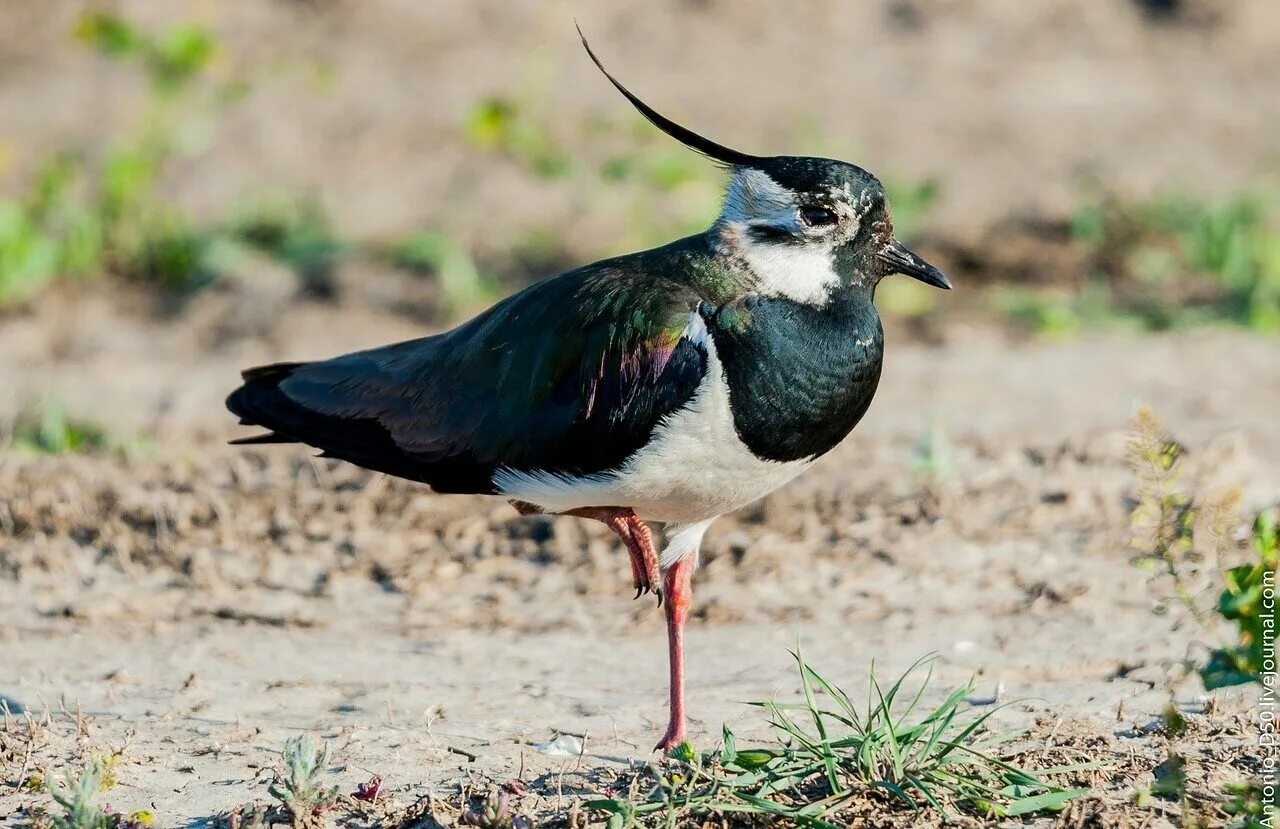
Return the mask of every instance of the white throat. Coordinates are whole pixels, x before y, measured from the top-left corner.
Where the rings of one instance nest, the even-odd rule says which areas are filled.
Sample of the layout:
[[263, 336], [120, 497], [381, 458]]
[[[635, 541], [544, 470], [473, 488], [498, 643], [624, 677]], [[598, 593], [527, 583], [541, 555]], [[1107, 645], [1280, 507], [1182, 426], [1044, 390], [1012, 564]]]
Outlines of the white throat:
[[761, 295], [783, 297], [808, 305], [825, 305], [841, 282], [834, 268], [834, 246], [816, 238], [800, 244], [756, 239], [750, 232], [751, 225], [766, 226], [793, 234], [801, 232], [797, 193], [780, 185], [763, 172], [749, 168], [736, 168], [729, 183], [722, 212], [712, 230], [713, 241], [722, 253], [735, 260], [755, 278], [755, 291]]

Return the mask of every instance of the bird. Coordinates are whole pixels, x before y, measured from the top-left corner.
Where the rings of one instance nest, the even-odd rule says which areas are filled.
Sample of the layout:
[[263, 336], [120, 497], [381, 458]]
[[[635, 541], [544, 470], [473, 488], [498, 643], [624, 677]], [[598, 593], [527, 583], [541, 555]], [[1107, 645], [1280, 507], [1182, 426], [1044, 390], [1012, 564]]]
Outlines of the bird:
[[[686, 742], [684, 636], [701, 542], [714, 520], [760, 499], [797, 476], [840, 443], [866, 414], [880, 380], [885, 337], [873, 298], [881, 279], [898, 273], [949, 291], [949, 278], [895, 238], [884, 185], [871, 173], [850, 163], [821, 157], [750, 154], [721, 145], [664, 116], [633, 94], [607, 70], [578, 28], [585, 53], [614, 88], [653, 126], [723, 169], [728, 176], [720, 211], [705, 231], [648, 250], [606, 259], [536, 282], [448, 331], [324, 360], [276, 363], [246, 370], [225, 404], [246, 425], [267, 430], [235, 444], [301, 443], [358, 466], [425, 484], [438, 493], [466, 493], [507, 499], [519, 513], [578, 517], [605, 522], [627, 549], [636, 596], [654, 593], [665, 615], [668, 642], [669, 720], [655, 751], [670, 752]], [[662, 524], [666, 541], [660, 553], [649, 524]]]

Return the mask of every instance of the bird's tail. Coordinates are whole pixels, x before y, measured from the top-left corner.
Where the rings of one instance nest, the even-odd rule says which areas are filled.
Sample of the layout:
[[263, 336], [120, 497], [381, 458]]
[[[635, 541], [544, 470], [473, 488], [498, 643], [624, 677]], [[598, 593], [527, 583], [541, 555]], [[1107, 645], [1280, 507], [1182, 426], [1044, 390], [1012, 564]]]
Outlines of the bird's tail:
[[286, 399], [279, 388], [279, 384], [305, 363], [285, 362], [251, 368], [242, 372], [243, 384], [229, 395], [226, 401], [227, 408], [240, 418], [240, 425], [262, 427], [272, 430], [262, 434], [231, 440], [231, 444], [245, 445], [252, 444], [296, 443], [303, 440], [299, 434], [289, 434], [294, 430], [280, 431], [286, 428], [290, 419], [287, 415], [288, 410], [299, 408]]

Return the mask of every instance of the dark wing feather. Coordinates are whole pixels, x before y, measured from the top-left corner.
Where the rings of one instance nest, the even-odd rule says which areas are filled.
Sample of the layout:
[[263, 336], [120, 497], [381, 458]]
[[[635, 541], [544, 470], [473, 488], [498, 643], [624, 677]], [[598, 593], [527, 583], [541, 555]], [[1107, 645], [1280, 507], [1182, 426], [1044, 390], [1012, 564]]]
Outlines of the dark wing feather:
[[615, 468], [648, 440], [656, 423], [689, 401], [704, 376], [707, 358], [697, 295], [676, 281], [653, 275], [653, 268], [613, 260], [547, 280], [505, 300], [464, 325], [447, 333], [318, 362], [278, 364], [246, 371], [244, 384], [229, 396], [227, 405], [245, 424], [266, 427], [273, 434], [247, 439], [251, 442], [297, 441], [319, 448], [326, 455], [431, 485], [443, 492], [490, 492], [492, 471], [500, 467], [584, 474]]

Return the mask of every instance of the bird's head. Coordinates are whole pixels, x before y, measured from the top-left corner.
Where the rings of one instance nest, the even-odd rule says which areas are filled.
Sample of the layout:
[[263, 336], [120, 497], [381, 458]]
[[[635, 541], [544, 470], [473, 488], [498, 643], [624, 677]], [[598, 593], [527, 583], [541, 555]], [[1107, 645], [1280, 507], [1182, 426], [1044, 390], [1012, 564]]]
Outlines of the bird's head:
[[651, 123], [686, 146], [725, 166], [731, 172], [722, 211], [711, 230], [714, 242], [755, 278], [754, 289], [761, 293], [785, 296], [806, 303], [823, 304], [840, 289], [858, 285], [874, 286], [885, 276], [902, 273], [939, 288], [950, 289], [952, 284], [943, 273], [903, 245], [894, 237], [890, 209], [883, 185], [873, 174], [855, 165], [834, 159], [793, 156], [755, 156], [722, 146], [664, 117], [628, 90], [607, 71], [583, 37], [583, 45], [600, 71]]

